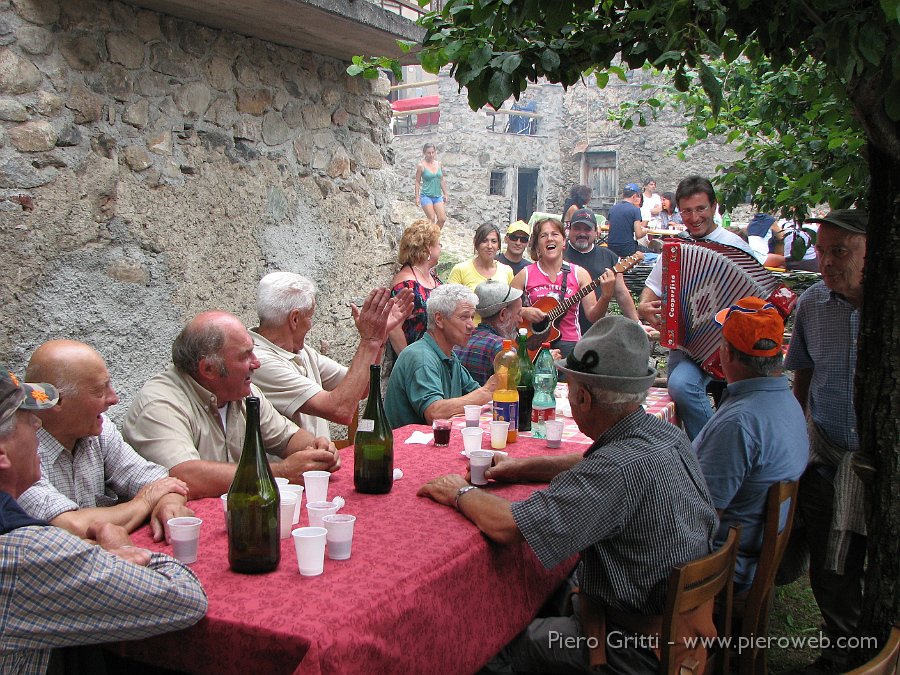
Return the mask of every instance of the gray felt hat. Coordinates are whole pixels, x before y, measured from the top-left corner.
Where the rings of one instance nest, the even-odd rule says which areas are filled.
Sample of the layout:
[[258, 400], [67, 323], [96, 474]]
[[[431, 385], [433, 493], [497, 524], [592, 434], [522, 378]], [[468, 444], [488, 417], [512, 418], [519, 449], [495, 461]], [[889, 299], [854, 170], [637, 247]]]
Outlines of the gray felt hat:
[[838, 209], [830, 211], [824, 218], [809, 218], [804, 222], [815, 223], [823, 223], [832, 225], [856, 234], [866, 234], [868, 221], [868, 211], [861, 209]]
[[488, 280], [479, 284], [474, 290], [479, 300], [475, 311], [483, 318], [488, 318], [498, 313], [504, 308], [522, 296], [522, 290], [511, 287], [504, 283], [494, 280]]
[[622, 316], [612, 315], [599, 319], [583, 336], [566, 359], [556, 361], [556, 367], [570, 378], [597, 385], [606, 390], [624, 393], [640, 393], [649, 389], [657, 375], [657, 371], [649, 367], [650, 343], [647, 334], [639, 324]]

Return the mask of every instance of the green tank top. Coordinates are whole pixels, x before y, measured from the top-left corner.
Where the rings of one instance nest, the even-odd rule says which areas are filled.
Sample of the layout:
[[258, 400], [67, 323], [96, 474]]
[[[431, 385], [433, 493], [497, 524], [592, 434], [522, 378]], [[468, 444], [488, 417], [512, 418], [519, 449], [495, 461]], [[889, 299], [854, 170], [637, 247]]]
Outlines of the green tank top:
[[442, 197], [442, 192], [441, 187], [442, 169], [440, 166], [435, 174], [428, 169], [423, 167], [422, 175], [421, 194], [430, 197]]

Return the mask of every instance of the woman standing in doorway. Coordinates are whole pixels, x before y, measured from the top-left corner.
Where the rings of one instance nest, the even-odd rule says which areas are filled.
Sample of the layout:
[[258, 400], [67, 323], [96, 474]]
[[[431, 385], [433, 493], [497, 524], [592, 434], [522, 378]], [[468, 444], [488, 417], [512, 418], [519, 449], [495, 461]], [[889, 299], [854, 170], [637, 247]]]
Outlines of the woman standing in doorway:
[[436, 149], [433, 143], [426, 143], [423, 148], [424, 159], [418, 163], [415, 178], [415, 196], [417, 201], [430, 221], [442, 228], [446, 220], [446, 213], [447, 189], [441, 164], [436, 159]]

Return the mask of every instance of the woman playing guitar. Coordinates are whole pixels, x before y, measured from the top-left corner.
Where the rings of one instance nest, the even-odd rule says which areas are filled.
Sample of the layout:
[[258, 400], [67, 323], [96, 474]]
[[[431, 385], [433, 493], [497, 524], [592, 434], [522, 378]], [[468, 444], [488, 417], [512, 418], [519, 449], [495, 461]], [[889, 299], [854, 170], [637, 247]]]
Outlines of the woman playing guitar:
[[[511, 283], [512, 287], [524, 290], [527, 307], [522, 310], [523, 322], [530, 323], [535, 334], [543, 333], [547, 328], [547, 312], [560, 301], [570, 298], [578, 293], [579, 289], [593, 282], [586, 270], [578, 266], [564, 263], [565, 233], [562, 223], [555, 219], [545, 219], [536, 222], [533, 228], [529, 249], [533, 260], [538, 261], [519, 271]], [[606, 314], [609, 303], [613, 297], [616, 273], [608, 268], [600, 278], [601, 295], [599, 301], [593, 292], [586, 294], [582, 299], [586, 317], [593, 323]], [[578, 318], [578, 305], [576, 301], [556, 323], [560, 335], [552, 344], [552, 348], [559, 349], [565, 359], [581, 336]], [[568, 268], [568, 274], [563, 274], [563, 264]], [[553, 333], [553, 325], [548, 328]]]

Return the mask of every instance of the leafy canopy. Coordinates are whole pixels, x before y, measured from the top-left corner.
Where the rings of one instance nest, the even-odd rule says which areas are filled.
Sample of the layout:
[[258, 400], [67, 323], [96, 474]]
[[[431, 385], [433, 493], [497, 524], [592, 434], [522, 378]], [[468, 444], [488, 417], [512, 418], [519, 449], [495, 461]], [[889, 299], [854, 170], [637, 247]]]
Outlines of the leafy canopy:
[[715, 115], [696, 71], [686, 71], [689, 86], [686, 92], [679, 92], [671, 85], [644, 85], [645, 95], [610, 111], [609, 116], [627, 129], [646, 125], [648, 118], [654, 118], [669, 106], [686, 117], [686, 139], [675, 152], [683, 160], [688, 147], [713, 135], [723, 138], [741, 154], [743, 158], [727, 166], [721, 166], [716, 180], [718, 197], [726, 209], [731, 209], [751, 194], [757, 207], [768, 212], [781, 211], [785, 216], [803, 220], [808, 214], [808, 205], [828, 202], [833, 208], [843, 208], [864, 201], [860, 198], [867, 193], [868, 171], [865, 152], [865, 134], [848, 101], [830, 81], [822, 64], [809, 59], [793, 68], [774, 69], [769, 59], [761, 58], [754, 63], [742, 58], [729, 63], [722, 60], [711, 61], [708, 66], [725, 91], [719, 114]]

